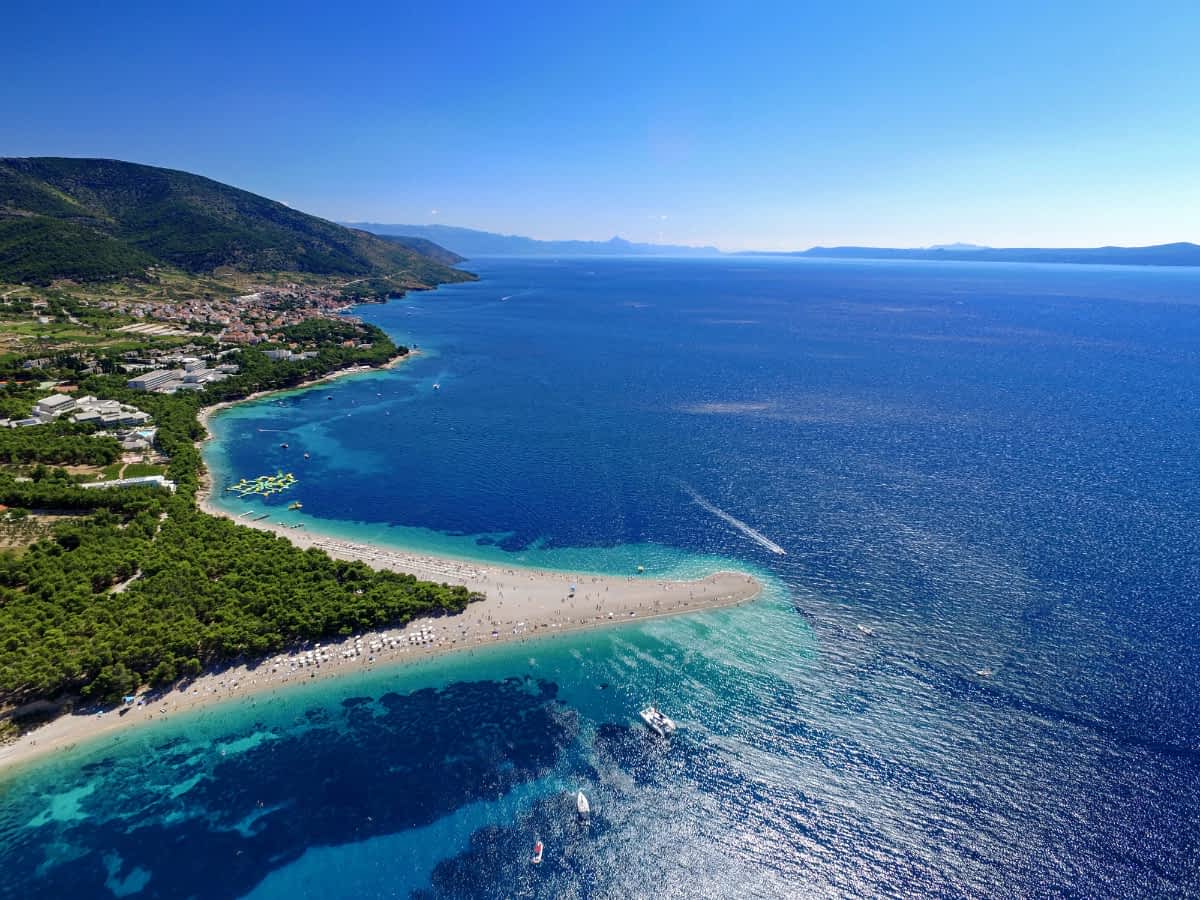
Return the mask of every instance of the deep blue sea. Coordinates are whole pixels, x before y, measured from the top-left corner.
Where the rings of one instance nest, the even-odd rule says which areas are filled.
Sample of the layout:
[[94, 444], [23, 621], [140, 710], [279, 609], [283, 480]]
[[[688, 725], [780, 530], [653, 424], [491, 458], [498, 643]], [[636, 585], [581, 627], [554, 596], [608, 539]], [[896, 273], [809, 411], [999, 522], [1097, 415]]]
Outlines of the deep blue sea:
[[[271, 515], [335, 534], [509, 564], [657, 575], [747, 567], [768, 582], [766, 597], [741, 609], [661, 620], [368, 672], [157, 723], [0, 778], [0, 894], [17, 897], [375, 898], [872, 897], [1186, 897], [1200, 892], [1200, 269], [735, 259], [731, 260], [471, 260], [481, 279], [358, 311], [422, 353], [402, 366], [239, 407], [218, 418], [209, 460], [220, 481], [287, 469], [300, 483], [269, 504]], [[682, 724], [669, 743], [653, 737], [635, 715], [654, 699]], [[581, 787], [592, 800], [592, 824], [576, 823], [572, 794]], [[528, 863], [540, 837], [546, 860]]]

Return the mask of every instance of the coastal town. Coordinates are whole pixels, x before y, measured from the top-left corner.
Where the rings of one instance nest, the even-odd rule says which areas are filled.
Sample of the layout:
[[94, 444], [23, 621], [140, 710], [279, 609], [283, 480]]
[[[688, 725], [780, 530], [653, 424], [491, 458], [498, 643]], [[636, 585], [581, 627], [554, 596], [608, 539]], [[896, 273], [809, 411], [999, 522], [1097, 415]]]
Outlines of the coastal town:
[[[354, 304], [335, 288], [289, 284], [277, 287], [264, 286], [242, 295], [216, 297], [206, 293], [175, 299], [128, 298], [112, 295], [69, 295], [69, 301], [44, 295], [57, 293], [19, 284], [0, 291], [0, 323], [8, 319], [13, 326], [0, 344], [0, 364], [8, 353], [24, 372], [65, 366], [84, 373], [99, 371], [101, 354], [88, 351], [93, 345], [137, 343], [146, 349], [126, 352], [125, 370], [147, 362], [137, 357], [184, 356], [197, 348], [183, 347], [173, 353], [160, 347], [203, 338], [224, 349], [268, 344], [279, 339], [282, 330], [316, 318], [356, 324], [362, 320], [346, 312]], [[100, 315], [82, 316], [81, 308]]]
[[170, 301], [134, 300], [102, 300], [96, 304], [99, 309], [155, 324], [168, 330], [173, 325], [187, 333], [197, 332], [212, 335], [218, 343], [233, 345], [254, 345], [270, 341], [281, 329], [314, 318], [337, 318], [344, 321], [361, 321], [345, 313], [352, 303], [344, 296], [344, 289], [287, 284], [277, 287], [260, 287], [251, 292], [237, 296], [220, 298], [205, 296]]
[[[0, 319], [24, 320], [41, 327], [24, 346], [14, 341], [0, 358], [0, 367], [14, 373], [0, 381], [0, 388], [9, 389], [32, 385], [50, 393], [35, 399], [27, 415], [0, 416], [0, 428], [35, 427], [57, 421], [89, 426], [112, 433], [130, 449], [141, 449], [153, 443], [154, 431], [145, 429], [151, 416], [129, 404], [84, 395], [73, 396], [79, 376], [125, 373], [129, 389], [164, 394], [201, 391], [238, 373], [239, 365], [231, 360], [247, 347], [258, 347], [272, 361], [296, 362], [314, 359], [317, 349], [287, 338], [286, 329], [315, 319], [359, 326], [361, 319], [347, 313], [351, 305], [336, 288], [290, 285], [266, 287], [235, 297], [198, 296], [181, 300], [103, 299], [83, 304], [106, 315], [105, 325], [92, 324], [60, 305], [43, 298], [27, 298], [28, 291], [19, 286], [0, 293]], [[347, 348], [365, 349], [370, 343], [349, 339], [340, 343]], [[55, 334], [55, 323], [70, 327], [70, 334]], [[136, 348], [110, 352], [109, 346], [120, 348], [134, 342]]]
[[[178, 484], [166, 474], [172, 457], [170, 440], [164, 445], [156, 417], [168, 408], [153, 397], [204, 395], [209, 403], [238, 395], [241, 389], [232, 386], [215, 398], [210, 394], [241, 375], [249, 391], [262, 379], [296, 379], [353, 364], [379, 364], [395, 351], [381, 333], [365, 327], [352, 313], [340, 283], [313, 284], [262, 284], [242, 294], [217, 296], [199, 288], [190, 296], [167, 299], [122, 296], [122, 284], [99, 292], [94, 285], [82, 293], [71, 284], [0, 286], [0, 475], [21, 486], [42, 477], [35, 464], [66, 463], [57, 476], [81, 488], [158, 488], [174, 491]], [[1, 520], [54, 524], [64, 517], [37, 513], [28, 519], [19, 502], [12, 513], [0, 506]], [[18, 533], [33, 541], [47, 530], [25, 528], [8, 537], [10, 547]], [[244, 374], [248, 352], [256, 374]], [[10, 440], [1, 437], [6, 431], [22, 433]]]

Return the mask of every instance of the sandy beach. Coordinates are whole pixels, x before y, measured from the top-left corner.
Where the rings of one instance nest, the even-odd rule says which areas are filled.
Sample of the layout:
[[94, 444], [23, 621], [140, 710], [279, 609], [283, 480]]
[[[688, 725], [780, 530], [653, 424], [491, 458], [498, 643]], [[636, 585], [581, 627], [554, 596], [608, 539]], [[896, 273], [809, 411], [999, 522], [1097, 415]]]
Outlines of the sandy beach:
[[142, 693], [135, 704], [113, 710], [69, 713], [0, 748], [0, 768], [6, 768], [144, 723], [219, 703], [228, 702], [318, 679], [336, 678], [379, 666], [396, 665], [440, 654], [507, 642], [541, 640], [582, 629], [640, 622], [652, 618], [740, 604], [757, 596], [761, 585], [747, 574], [724, 572], [694, 581], [681, 582], [508, 569], [406, 554], [315, 538], [307, 542], [290, 532], [286, 537], [345, 558], [363, 558], [368, 564], [488, 591], [488, 599], [470, 604], [462, 614], [414, 620], [405, 627], [363, 633], [347, 639], [319, 642], [253, 663], [215, 670], [168, 691]]
[[[416, 620], [405, 627], [360, 634], [342, 641], [329, 640], [249, 664], [213, 671], [174, 689], [152, 695], [142, 693], [134, 704], [115, 710], [64, 715], [0, 748], [0, 766], [4, 768], [142, 723], [194, 709], [300, 683], [362, 671], [366, 667], [388, 665], [505, 642], [539, 639], [574, 631], [741, 604], [759, 595], [762, 586], [749, 574], [723, 571], [693, 581], [674, 581], [631, 575], [626, 577], [516, 568], [417, 554], [338, 539], [268, 521], [250, 522], [223, 511], [211, 502], [212, 489], [206, 477], [197, 503], [208, 514], [229, 518], [244, 526], [274, 532], [301, 548], [315, 547], [337, 558], [360, 561], [373, 568], [409, 573], [425, 580], [465, 586], [487, 598], [470, 604], [461, 614]], [[203, 409], [199, 416], [207, 431], [210, 417], [231, 402]], [[335, 373], [333, 378], [356, 373], [359, 369]]]

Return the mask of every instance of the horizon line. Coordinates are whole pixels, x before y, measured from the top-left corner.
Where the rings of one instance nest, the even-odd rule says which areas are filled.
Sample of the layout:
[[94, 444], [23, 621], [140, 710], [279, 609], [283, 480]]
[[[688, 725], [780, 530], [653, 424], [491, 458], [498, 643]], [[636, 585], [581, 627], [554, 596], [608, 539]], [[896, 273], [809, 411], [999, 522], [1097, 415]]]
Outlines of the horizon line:
[[860, 250], [921, 251], [936, 251], [970, 253], [976, 251], [1034, 251], [1135, 250], [1179, 246], [1200, 247], [1200, 243], [1189, 240], [1177, 240], [1144, 244], [1092, 244], [1037, 245], [1033, 244], [1003, 246], [962, 241], [953, 241], [908, 246], [862, 243], [818, 243], [805, 247], [767, 247], [727, 250], [714, 243], [689, 243], [668, 240], [654, 241], [628, 239], [618, 234], [606, 239], [600, 238], [561, 237], [547, 238], [506, 231], [493, 231], [480, 227], [439, 222], [387, 222], [363, 219], [332, 220], [335, 224], [365, 230], [365, 226], [440, 228], [457, 229], [508, 238], [513, 238], [546, 243], [579, 243], [602, 244], [621, 242], [645, 246], [679, 247], [694, 250], [714, 250], [723, 255], [733, 255], [747, 253], [799, 253], [820, 250], [856, 249]]

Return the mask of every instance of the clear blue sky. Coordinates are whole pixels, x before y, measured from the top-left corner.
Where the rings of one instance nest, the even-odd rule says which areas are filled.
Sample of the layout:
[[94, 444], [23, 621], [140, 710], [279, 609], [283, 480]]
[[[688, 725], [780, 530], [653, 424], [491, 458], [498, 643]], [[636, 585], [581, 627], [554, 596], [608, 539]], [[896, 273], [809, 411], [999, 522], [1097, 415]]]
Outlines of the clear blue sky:
[[801, 248], [815, 244], [921, 245], [959, 240], [1002, 246], [1131, 244], [1200, 239], [1200, 3], [1188, 2], [805, 2], [467, 3], [255, 3], [53, 3], [7, 0], [1, 20], [0, 155], [106, 156], [195, 171], [333, 219], [455, 224], [549, 238], [627, 238], [750, 248]]

